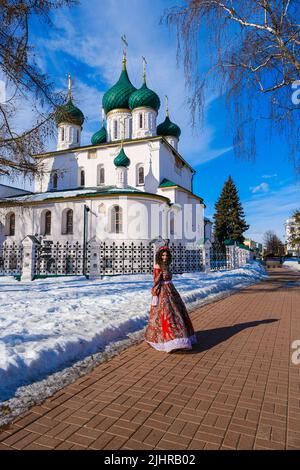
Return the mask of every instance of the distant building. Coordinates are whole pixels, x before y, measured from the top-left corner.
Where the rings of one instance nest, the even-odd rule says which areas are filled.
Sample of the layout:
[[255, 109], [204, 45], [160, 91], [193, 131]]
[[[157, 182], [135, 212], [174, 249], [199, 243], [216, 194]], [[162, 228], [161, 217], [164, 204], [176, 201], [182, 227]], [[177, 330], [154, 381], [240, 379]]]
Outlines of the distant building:
[[260, 243], [253, 240], [249, 238], [250, 239], [245, 239], [243, 243], [250, 248], [253, 249], [254, 252], [260, 255], [263, 253], [263, 245]]

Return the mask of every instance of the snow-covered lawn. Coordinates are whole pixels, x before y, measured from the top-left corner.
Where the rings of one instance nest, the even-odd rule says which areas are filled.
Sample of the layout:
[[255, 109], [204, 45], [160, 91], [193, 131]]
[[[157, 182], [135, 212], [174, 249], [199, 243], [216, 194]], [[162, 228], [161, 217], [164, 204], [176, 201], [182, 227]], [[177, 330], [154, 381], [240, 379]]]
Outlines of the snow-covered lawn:
[[[106, 276], [101, 280], [87, 280], [83, 277], [51, 278], [29, 282], [19, 282], [9, 277], [0, 277], [0, 402], [18, 395], [18, 387], [30, 384], [45, 379], [48, 375], [68, 367], [92, 354], [101, 352], [116, 342], [128, 338], [128, 334], [142, 329], [146, 327], [151, 299], [152, 274], [145, 275]], [[258, 281], [266, 276], [264, 268], [258, 263], [254, 262], [236, 270], [211, 273], [207, 274], [200, 272], [173, 276], [173, 282], [190, 310], [212, 298]]]
[[295, 260], [291, 259], [288, 259], [284, 261], [283, 265], [288, 267], [294, 270], [299, 271], [300, 271], [300, 263], [294, 259]]

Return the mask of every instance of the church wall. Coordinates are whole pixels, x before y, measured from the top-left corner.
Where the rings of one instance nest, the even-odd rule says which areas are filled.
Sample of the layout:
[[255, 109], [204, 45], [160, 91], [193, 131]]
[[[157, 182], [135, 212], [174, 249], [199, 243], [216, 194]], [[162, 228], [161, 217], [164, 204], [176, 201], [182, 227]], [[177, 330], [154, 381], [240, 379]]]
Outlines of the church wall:
[[170, 149], [169, 149], [163, 144], [161, 144], [160, 151], [160, 180], [166, 178], [180, 185], [189, 190], [191, 190], [192, 173], [190, 169], [185, 165], [180, 168], [176, 166], [176, 162], [175, 157]]
[[[101, 147], [74, 153], [69, 153], [57, 155], [53, 158], [45, 158], [46, 170], [42, 180], [37, 180], [35, 187], [35, 192], [44, 192], [53, 190], [53, 186], [50, 174], [57, 170], [58, 176], [58, 181], [57, 190], [72, 189], [80, 186], [80, 171], [84, 169], [85, 175], [85, 187], [94, 187], [98, 185], [97, 176], [97, 166], [103, 163], [105, 170], [105, 186], [114, 186], [116, 183], [116, 169], [113, 161], [120, 151], [120, 144], [115, 147]], [[128, 168], [128, 185], [150, 193], [157, 193], [159, 185], [163, 178], [167, 178], [190, 190], [191, 189], [192, 171], [185, 165], [180, 168], [175, 163], [175, 158], [171, 151], [163, 144], [157, 140], [152, 142], [139, 142], [128, 145], [124, 144], [124, 148], [127, 155], [130, 160], [130, 164]], [[138, 185], [137, 176], [137, 164], [144, 164], [145, 185]]]
[[[162, 228], [164, 224], [163, 217], [161, 213], [162, 208], [167, 205], [162, 201], [146, 198], [137, 198], [122, 196], [123, 197], [105, 198], [97, 198], [63, 201], [27, 206], [4, 207], [0, 208], [0, 240], [8, 240], [12, 242], [20, 243], [27, 235], [34, 235], [38, 238], [43, 237], [41, 239], [65, 242], [74, 242], [79, 241], [81, 244], [83, 240], [83, 225], [84, 203], [91, 209], [88, 213], [88, 239], [92, 238], [96, 236], [100, 239], [109, 239], [122, 240], [127, 239], [127, 234], [129, 239], [149, 239], [162, 233]], [[123, 223], [124, 233], [112, 233], [103, 231], [103, 227], [107, 227], [111, 218], [109, 215], [113, 205], [120, 205], [123, 209]], [[63, 228], [63, 213], [68, 209], [73, 209], [73, 234], [62, 234]], [[13, 211], [15, 214], [15, 236], [5, 236], [5, 225], [6, 215]], [[51, 235], [43, 235], [44, 231], [44, 220], [45, 212], [51, 210]], [[128, 229], [126, 232], [126, 220], [128, 220]]]

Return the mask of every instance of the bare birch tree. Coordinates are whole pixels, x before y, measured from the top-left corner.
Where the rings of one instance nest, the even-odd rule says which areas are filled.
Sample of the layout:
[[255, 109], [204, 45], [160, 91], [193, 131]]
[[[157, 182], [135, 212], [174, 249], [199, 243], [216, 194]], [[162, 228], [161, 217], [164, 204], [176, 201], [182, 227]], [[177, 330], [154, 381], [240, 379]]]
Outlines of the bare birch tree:
[[[291, 160], [295, 166], [295, 170], [300, 174], [299, 143], [299, 118], [300, 100], [292, 101], [292, 95], [298, 92], [291, 86], [300, 87], [300, 68], [300, 0], [190, 0], [184, 5], [168, 9], [163, 18], [169, 25], [175, 25], [177, 29], [178, 45], [178, 58], [183, 60], [186, 79], [189, 90], [189, 101], [194, 123], [196, 118], [202, 118], [205, 104], [205, 90], [208, 84], [221, 95], [225, 94], [228, 109], [233, 113], [233, 143], [237, 155], [253, 159], [256, 153], [257, 127], [261, 120], [269, 119], [271, 135], [273, 131], [280, 132], [288, 141]], [[199, 66], [203, 57], [208, 63], [206, 73], [201, 73]]]
[[[2, 86], [0, 96], [0, 173], [13, 177], [20, 174], [32, 175], [42, 171], [42, 165], [34, 160], [31, 156], [44, 150], [44, 144], [54, 128], [54, 119], [55, 112], [62, 103], [62, 96], [55, 92], [54, 84], [50, 82], [48, 77], [38, 67], [34, 48], [30, 41], [30, 19], [34, 16], [45, 22], [47, 27], [51, 27], [50, 13], [56, 9], [77, 3], [73, 0], [0, 0], [0, 77]], [[28, 128], [20, 131], [16, 123], [18, 117], [20, 100], [25, 100], [28, 107], [28, 115], [32, 115], [33, 119], [31, 123], [28, 122]]]

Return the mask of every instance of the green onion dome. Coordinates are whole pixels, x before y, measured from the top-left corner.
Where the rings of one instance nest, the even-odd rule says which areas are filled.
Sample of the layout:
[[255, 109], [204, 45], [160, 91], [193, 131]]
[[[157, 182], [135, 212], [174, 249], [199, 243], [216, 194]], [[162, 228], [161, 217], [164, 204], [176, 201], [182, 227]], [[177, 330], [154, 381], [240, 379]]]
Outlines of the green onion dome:
[[157, 126], [157, 135], [162, 136], [173, 136], [177, 138], [181, 135], [181, 131], [179, 127], [169, 119], [169, 116], [166, 116], [165, 121]]
[[102, 104], [106, 114], [110, 111], [114, 109], [118, 109], [122, 108], [129, 109], [129, 99], [131, 94], [137, 90], [132, 84], [129, 79], [126, 67], [126, 61], [123, 57], [123, 68], [121, 74], [117, 83], [110, 89], [105, 93], [102, 100]]
[[105, 127], [103, 125], [102, 128], [98, 131], [92, 136], [91, 141], [93, 145], [97, 145], [108, 142], [107, 141], [107, 132]]
[[123, 148], [122, 148], [119, 154], [115, 157], [114, 161], [114, 165], [117, 167], [122, 167], [120, 166], [126, 167], [130, 165], [130, 160], [125, 153]]
[[129, 108], [132, 110], [139, 107], [148, 107], [153, 109], [156, 111], [158, 111], [160, 107], [160, 100], [158, 96], [155, 92], [151, 90], [147, 87], [146, 82], [144, 82], [141, 88], [132, 93], [129, 100]]
[[81, 110], [74, 105], [71, 98], [70, 96], [66, 104], [59, 107], [55, 115], [55, 118], [57, 125], [63, 122], [71, 123], [77, 125], [82, 126], [84, 121], [84, 116]]

